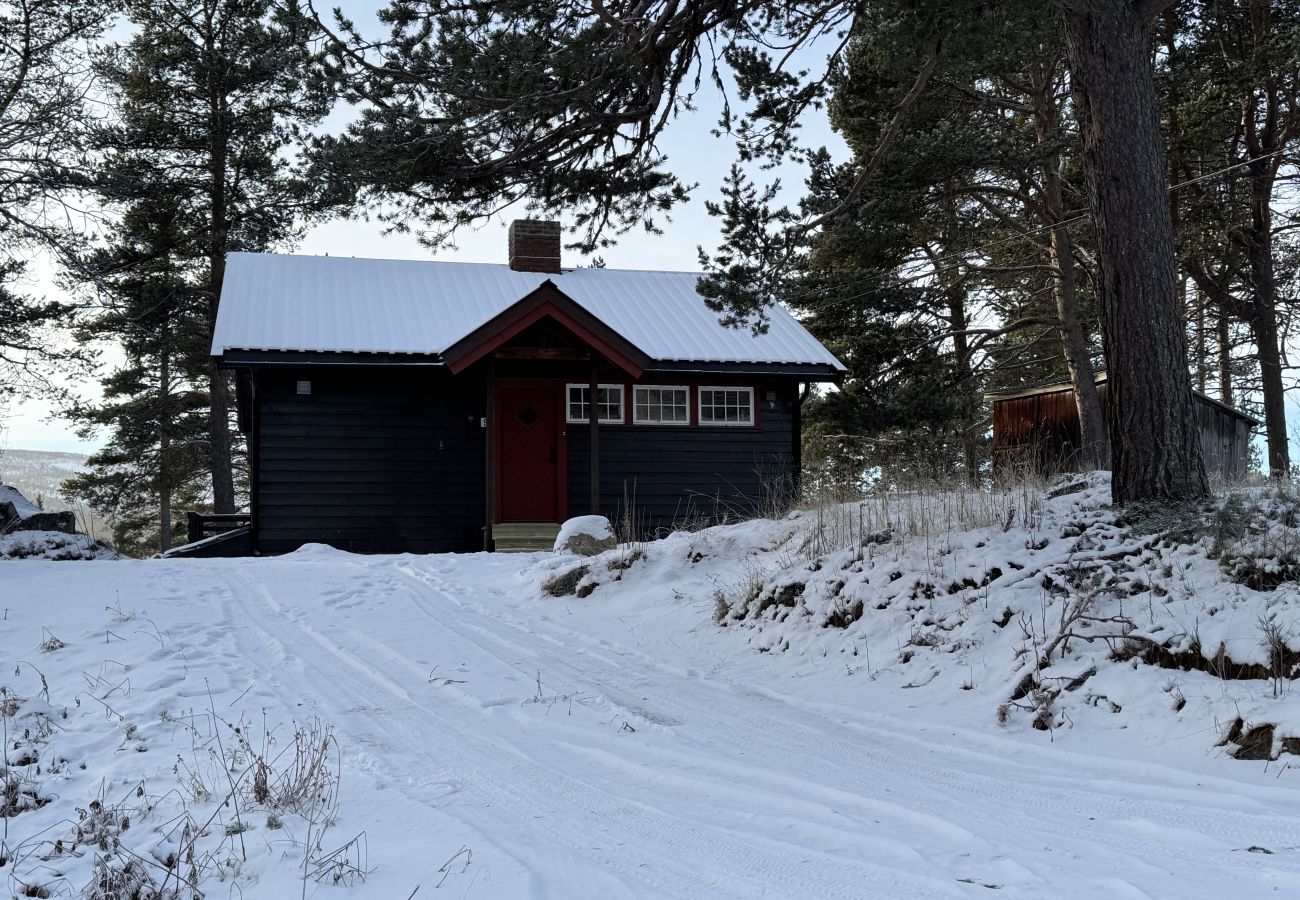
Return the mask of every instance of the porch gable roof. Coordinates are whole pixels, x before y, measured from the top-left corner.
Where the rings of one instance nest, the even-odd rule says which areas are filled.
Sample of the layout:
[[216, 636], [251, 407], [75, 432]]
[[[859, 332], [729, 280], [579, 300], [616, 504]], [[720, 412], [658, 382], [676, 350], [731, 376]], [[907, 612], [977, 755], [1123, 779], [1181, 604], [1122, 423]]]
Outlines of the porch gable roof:
[[530, 293], [446, 349], [442, 355], [444, 363], [454, 375], [495, 350], [536, 322], [548, 317], [557, 322], [593, 350], [634, 379], [640, 378], [652, 360], [643, 352], [562, 292], [548, 279]]

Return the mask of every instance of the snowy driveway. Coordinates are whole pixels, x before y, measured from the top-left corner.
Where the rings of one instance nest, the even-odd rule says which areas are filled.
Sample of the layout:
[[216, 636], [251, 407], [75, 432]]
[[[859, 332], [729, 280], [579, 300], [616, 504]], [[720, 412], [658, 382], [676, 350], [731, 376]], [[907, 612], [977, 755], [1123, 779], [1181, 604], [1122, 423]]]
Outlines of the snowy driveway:
[[357, 897], [458, 897], [616, 900], [622, 898], [1193, 897], [1300, 896], [1300, 793], [1296, 774], [1212, 758], [1196, 769], [1101, 757], [945, 723], [945, 710], [905, 710], [909, 697], [897, 697], [897, 716], [865, 709], [868, 691], [831, 659], [818, 668], [747, 650], [743, 635], [713, 626], [708, 598], [684, 598], [664, 584], [611, 601], [540, 598], [530, 556], [357, 557], [313, 548], [286, 557], [260, 560], [25, 564], [0, 573], [10, 618], [48, 624], [73, 638], [82, 613], [114, 603], [148, 608], [160, 627], [188, 646], [182, 662], [139, 663], [175, 669], [152, 686], [161, 695], [206, 682], [219, 696], [283, 721], [312, 712], [335, 724], [344, 758], [343, 831], [366, 830], [372, 877], [344, 893], [318, 888], [317, 895]]

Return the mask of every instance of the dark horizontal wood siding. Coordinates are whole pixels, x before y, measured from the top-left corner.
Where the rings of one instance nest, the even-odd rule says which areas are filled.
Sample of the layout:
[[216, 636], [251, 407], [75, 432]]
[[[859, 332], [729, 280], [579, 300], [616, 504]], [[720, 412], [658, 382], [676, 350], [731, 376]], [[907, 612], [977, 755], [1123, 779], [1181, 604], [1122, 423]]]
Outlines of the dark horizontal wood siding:
[[[484, 414], [485, 392], [482, 378], [417, 368], [262, 370], [256, 374], [255, 475], [255, 541], [260, 552], [286, 552], [313, 541], [356, 552], [439, 552], [481, 548], [484, 518], [485, 434], [479, 420]], [[299, 379], [312, 382], [309, 396], [296, 393]]]
[[[790, 498], [795, 467], [794, 416], [797, 401], [797, 383], [785, 382], [753, 383], [759, 423], [756, 427], [725, 427], [624, 425], [600, 427], [600, 476], [601, 511], [617, 523], [627, 520], [641, 534], [652, 535], [670, 530], [675, 525], [687, 525], [740, 518], [783, 508]], [[590, 439], [587, 425], [567, 424], [568, 469], [567, 486], [568, 516], [590, 513]], [[624, 402], [632, 403], [630, 392]]]

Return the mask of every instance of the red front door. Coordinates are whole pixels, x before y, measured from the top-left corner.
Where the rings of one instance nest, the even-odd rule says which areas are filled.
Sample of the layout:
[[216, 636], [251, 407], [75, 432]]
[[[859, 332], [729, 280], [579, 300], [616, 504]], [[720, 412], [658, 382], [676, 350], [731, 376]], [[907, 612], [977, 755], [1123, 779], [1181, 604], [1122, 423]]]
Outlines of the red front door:
[[553, 386], [516, 386], [502, 385], [498, 387], [499, 405], [498, 414], [500, 447], [497, 490], [499, 522], [556, 522], [560, 520], [559, 473], [560, 456], [559, 393]]

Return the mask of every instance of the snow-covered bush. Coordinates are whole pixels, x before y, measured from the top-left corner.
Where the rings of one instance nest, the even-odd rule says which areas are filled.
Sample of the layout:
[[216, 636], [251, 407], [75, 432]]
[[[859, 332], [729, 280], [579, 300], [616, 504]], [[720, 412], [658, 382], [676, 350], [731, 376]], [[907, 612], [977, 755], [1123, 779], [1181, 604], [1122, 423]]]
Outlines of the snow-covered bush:
[[[1032, 527], [1040, 516], [1045, 484], [1040, 478], [1018, 477], [1001, 480], [990, 488], [934, 480], [905, 485], [881, 484], [862, 495], [850, 499], [838, 490], [809, 495], [795, 507], [794, 517], [808, 523], [799, 551], [808, 561], [838, 551], [913, 539], [925, 540], [974, 529]], [[1075, 480], [1086, 486], [1094, 484], [1099, 476], [1081, 476]]]
[[1269, 496], [1250, 496], [1239, 493], [1230, 494], [1215, 514], [1212, 553], [1218, 557], [1222, 568], [1231, 580], [1257, 590], [1270, 590], [1285, 582], [1300, 581], [1300, 503], [1288, 493], [1279, 491]]

